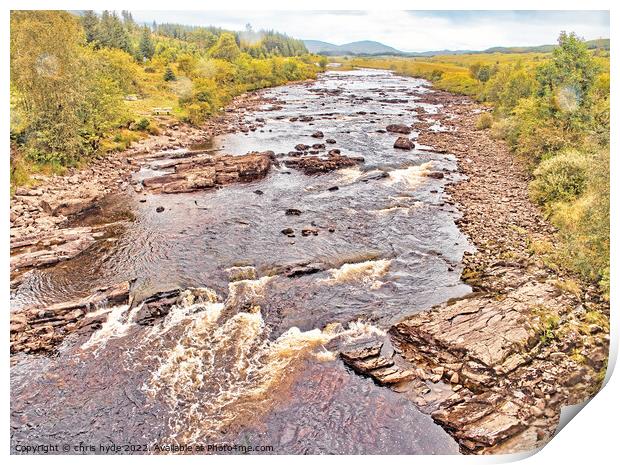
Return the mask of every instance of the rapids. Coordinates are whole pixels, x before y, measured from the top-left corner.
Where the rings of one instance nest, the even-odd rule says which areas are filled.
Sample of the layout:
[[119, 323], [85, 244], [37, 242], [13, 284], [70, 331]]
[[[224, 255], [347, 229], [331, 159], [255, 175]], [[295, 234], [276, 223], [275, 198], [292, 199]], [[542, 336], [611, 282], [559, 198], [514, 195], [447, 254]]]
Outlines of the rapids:
[[[458, 447], [445, 432], [403, 398], [349, 372], [337, 358], [338, 348], [374, 334], [383, 335], [388, 327], [405, 316], [470, 291], [460, 280], [462, 254], [471, 247], [454, 223], [460, 213], [445, 200], [444, 184], [459, 177], [455, 158], [418, 145], [410, 152], [392, 148], [397, 135], [377, 132], [392, 123], [412, 124], [418, 114], [440, 112], [441, 107], [416, 103], [417, 96], [429, 91], [424, 81], [373, 70], [325, 73], [316, 82], [278, 87], [264, 93], [280, 100], [280, 109], [265, 108], [248, 115], [248, 123], [264, 118], [266, 125], [255, 132], [224, 135], [204, 142], [212, 153], [243, 154], [250, 151], [290, 152], [297, 143], [317, 143], [309, 134], [320, 129], [346, 155], [364, 156], [364, 165], [311, 177], [281, 165], [260, 181], [186, 194], [117, 194], [104, 200], [98, 210], [75, 220], [78, 225], [122, 220], [115, 233], [72, 260], [29, 274], [14, 293], [11, 307], [52, 303], [87, 295], [98, 286], [134, 279], [133, 293], [137, 302], [155, 292], [175, 288], [187, 289], [182, 302], [160, 321], [150, 326], [135, 323], [141, 305], [96, 309], [108, 315], [105, 323], [91, 334], [75, 334], [65, 340], [57, 356], [15, 355], [11, 371], [12, 443], [45, 442], [100, 444], [145, 444], [152, 453], [154, 444], [227, 443], [272, 445], [275, 453], [457, 453]], [[161, 160], [135, 174], [137, 180], [165, 173]], [[301, 236], [301, 228], [317, 228], [318, 235]], [[443, 180], [425, 176], [430, 171], [447, 173]], [[294, 228], [295, 238], [281, 233], [284, 228]], [[303, 115], [314, 117], [310, 123], [294, 119]], [[303, 270], [293, 276], [283, 272], [292, 268]], [[300, 215], [286, 215], [288, 209], [300, 210]]]

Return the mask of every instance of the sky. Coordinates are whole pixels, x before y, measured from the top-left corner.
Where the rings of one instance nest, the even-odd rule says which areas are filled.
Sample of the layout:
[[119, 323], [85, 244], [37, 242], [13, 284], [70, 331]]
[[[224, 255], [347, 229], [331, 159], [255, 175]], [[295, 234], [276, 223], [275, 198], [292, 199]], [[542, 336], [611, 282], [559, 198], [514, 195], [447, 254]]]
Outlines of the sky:
[[573, 31], [585, 39], [610, 38], [609, 11], [456, 11], [452, 10], [434, 11], [397, 11], [393, 10], [367, 11], [336, 10], [322, 11], [132, 11], [134, 19], [139, 22], [178, 23], [190, 25], [211, 25], [233, 30], [242, 30], [248, 22], [255, 30], [273, 29], [296, 38], [320, 40], [340, 45], [345, 43], [362, 40], [374, 40], [403, 51], [456, 50], [481, 50], [496, 46], [529, 46], [555, 43], [561, 30]]

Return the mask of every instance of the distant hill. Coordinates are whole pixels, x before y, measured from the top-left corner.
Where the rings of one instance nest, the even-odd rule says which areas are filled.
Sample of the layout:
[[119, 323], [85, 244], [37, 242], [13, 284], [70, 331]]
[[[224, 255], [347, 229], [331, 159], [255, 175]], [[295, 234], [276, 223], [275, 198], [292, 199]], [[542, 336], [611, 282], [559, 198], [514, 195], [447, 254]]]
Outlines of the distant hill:
[[[551, 52], [558, 45], [540, 45], [542, 46], [519, 47], [493, 47], [485, 50], [480, 53], [531, 53], [535, 52], [540, 53]], [[589, 49], [594, 49], [599, 48], [605, 50], [610, 50], [610, 39], [594, 39], [596, 40], [585, 41]]]
[[328, 55], [405, 55], [405, 53], [394, 48], [386, 45], [379, 42], [366, 40], [339, 45], [315, 40], [303, 40], [304, 43], [309, 52], [314, 53]]
[[[359, 41], [341, 45], [315, 40], [302, 40], [309, 52], [318, 54], [329, 55], [392, 55], [416, 57], [427, 57], [439, 55], [457, 55], [483, 53], [545, 53], [550, 52], [558, 45], [523, 46], [525, 47], [494, 47], [483, 50], [445, 50], [418, 52], [404, 52], [376, 41]], [[610, 39], [594, 39], [586, 42], [589, 49], [594, 49], [599, 48], [605, 50], [610, 50]]]

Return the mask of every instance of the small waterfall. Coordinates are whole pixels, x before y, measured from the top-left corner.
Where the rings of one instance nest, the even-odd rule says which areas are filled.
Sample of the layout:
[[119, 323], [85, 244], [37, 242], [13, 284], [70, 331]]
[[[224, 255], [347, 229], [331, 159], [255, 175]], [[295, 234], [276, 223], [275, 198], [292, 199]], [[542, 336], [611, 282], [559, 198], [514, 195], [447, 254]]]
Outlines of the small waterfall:
[[369, 260], [357, 263], [344, 263], [341, 267], [329, 270], [333, 277], [323, 280], [326, 283], [361, 283], [372, 289], [376, 289], [383, 284], [378, 278], [382, 277], [388, 272], [391, 262], [389, 259], [381, 259], [377, 260]]
[[420, 165], [410, 166], [406, 168], [397, 169], [390, 171], [390, 176], [387, 182], [391, 185], [398, 183], [402, 183], [410, 188], [417, 187], [423, 178], [424, 174], [431, 170], [434, 162], [427, 162]]
[[[158, 334], [170, 329], [173, 325], [183, 329], [171, 348], [161, 355], [158, 367], [143, 388], [152, 398], [160, 397], [170, 406], [171, 414], [170, 426], [173, 432], [170, 439], [181, 442], [218, 435], [237, 419], [254, 417], [268, 408], [273, 399], [273, 390], [286, 385], [285, 381], [302, 360], [313, 358], [319, 362], [335, 360], [335, 354], [326, 349], [324, 345], [337, 338], [349, 342], [385, 333], [370, 324], [357, 322], [349, 324], [346, 328], [339, 324], [329, 325], [323, 329], [305, 331], [292, 327], [275, 339], [270, 339], [270, 330], [264, 321], [261, 308], [257, 305], [244, 305], [262, 292], [265, 284], [272, 278], [262, 278], [257, 280], [238, 281], [230, 284], [231, 293], [225, 304], [214, 302], [192, 303], [187, 307], [182, 304], [174, 307], [164, 321], [159, 325]], [[243, 301], [245, 310], [230, 315], [230, 310]]]

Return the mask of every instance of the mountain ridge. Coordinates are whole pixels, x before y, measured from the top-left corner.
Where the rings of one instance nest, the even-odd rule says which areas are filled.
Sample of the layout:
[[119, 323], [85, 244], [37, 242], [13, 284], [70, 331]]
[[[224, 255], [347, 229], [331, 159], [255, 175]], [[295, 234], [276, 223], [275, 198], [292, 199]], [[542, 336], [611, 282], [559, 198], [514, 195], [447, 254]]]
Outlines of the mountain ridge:
[[[318, 54], [329, 55], [391, 55], [415, 57], [426, 57], [438, 55], [455, 55], [485, 53], [532, 53], [534, 52], [543, 53], [552, 51], [558, 45], [551, 45], [502, 47], [502, 46], [493, 47], [483, 50], [441, 50], [418, 52], [404, 52], [376, 41], [366, 40], [339, 45], [327, 42], [316, 40], [302, 40], [309, 52]], [[610, 39], [596, 39], [585, 41], [589, 49], [600, 48], [606, 50], [610, 50]]]

